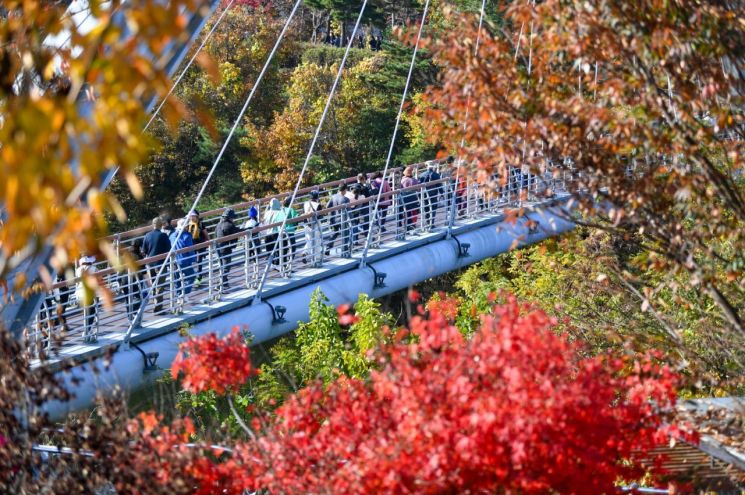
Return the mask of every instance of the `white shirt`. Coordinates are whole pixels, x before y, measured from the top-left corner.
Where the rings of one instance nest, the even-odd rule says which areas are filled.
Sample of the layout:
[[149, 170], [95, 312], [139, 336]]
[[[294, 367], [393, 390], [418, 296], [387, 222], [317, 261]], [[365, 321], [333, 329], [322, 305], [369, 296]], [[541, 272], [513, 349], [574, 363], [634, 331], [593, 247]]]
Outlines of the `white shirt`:
[[314, 212], [318, 211], [320, 204], [318, 201], [309, 200], [304, 203], [304, 214], [310, 214]]

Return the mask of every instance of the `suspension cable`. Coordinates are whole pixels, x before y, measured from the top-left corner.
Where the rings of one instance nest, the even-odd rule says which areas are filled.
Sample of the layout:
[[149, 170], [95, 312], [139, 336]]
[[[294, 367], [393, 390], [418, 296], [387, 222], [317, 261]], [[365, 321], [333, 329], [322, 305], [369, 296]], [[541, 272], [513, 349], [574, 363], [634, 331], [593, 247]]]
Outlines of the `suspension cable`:
[[[344, 68], [347, 59], [368, 2], [368, 0], [364, 0], [355, 24], [354, 29], [350, 37], [338, 70], [332, 87], [327, 98], [325, 106], [306, 157], [302, 168], [289, 202], [289, 208], [291, 208], [295, 200], [303, 178], [310, 160], [324, 123]], [[261, 300], [261, 294], [274, 258], [275, 254], [280, 243], [278, 238], [274, 243], [272, 250], [269, 256], [257, 289], [256, 296], [257, 300]], [[283, 233], [289, 216], [285, 214], [279, 230], [279, 236]]]
[[[267, 71], [302, 1], [303, 0], [297, 0], [282, 29], [256, 81], [252, 87], [249, 94], [220, 150], [189, 211], [194, 211], [199, 203], [212, 177], [246, 111]], [[145, 309], [150, 299], [151, 295], [154, 291], [154, 286], [152, 290], [148, 291], [143, 299], [135, 317], [131, 323], [124, 337], [124, 343], [128, 344], [133, 330], [140, 322]], [[170, 248], [158, 271], [153, 283], [155, 286], [162, 276], [164, 270], [175, 250], [176, 242]], [[186, 221], [176, 230], [176, 238], [180, 237], [186, 226]]]
[[370, 221], [367, 230], [366, 240], [360, 263], [360, 269], [366, 265], [367, 256], [372, 238], [373, 227], [377, 218], [383, 190], [383, 185], [386, 180], [389, 167], [391, 161], [403, 111], [408, 94], [420, 42], [427, 16], [430, 3], [430, 0], [426, 0], [423, 12], [422, 18], [412, 56], [407, 78], [398, 112], [390, 145], [387, 156], [382, 178], [381, 186], [379, 188], [374, 209], [370, 217]]
[[[451, 234], [456, 211], [456, 199], [458, 184], [460, 177], [460, 163], [458, 163], [456, 171], [456, 177], [453, 186], [453, 196], [450, 207], [450, 218], [448, 221], [447, 234], [449, 239]], [[472, 98], [472, 94], [470, 92], [467, 97], [466, 108], [463, 125], [463, 133], [458, 152], [459, 156], [463, 152], [465, 145], [466, 132], [468, 127], [468, 119], [470, 112], [470, 106]], [[480, 45], [485, 12], [486, 0], [482, 0], [477, 36], [474, 51], [474, 56], [477, 56]], [[468, 194], [467, 189], [465, 194]]]
[[201, 43], [171, 86], [169, 90], [160, 103], [153, 112], [149, 120], [143, 129], [142, 133], [144, 133], [151, 125], [168, 99], [172, 94], [197, 57], [211, 37], [235, 1], [236, 0], [230, 0], [218, 17], [214, 24]]

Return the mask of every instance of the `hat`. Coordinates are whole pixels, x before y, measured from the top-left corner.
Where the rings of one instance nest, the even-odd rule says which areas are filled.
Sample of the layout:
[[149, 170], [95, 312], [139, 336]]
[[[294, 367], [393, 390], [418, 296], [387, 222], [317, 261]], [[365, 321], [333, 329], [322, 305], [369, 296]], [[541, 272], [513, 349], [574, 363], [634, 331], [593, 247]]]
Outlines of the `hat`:
[[314, 200], [315, 200], [319, 199], [320, 195], [319, 191], [315, 190], [313, 190], [312, 192], [311, 190], [310, 197]]
[[248, 213], [249, 218], [258, 218], [258, 211], [256, 207], [255, 206], [251, 206]]
[[231, 208], [227, 208], [222, 214], [222, 216], [223, 218], [232, 219], [236, 217], [236, 215], [235, 211]]
[[199, 212], [196, 210], [191, 210], [187, 216], [188, 217], [197, 216], [195, 217], [199, 218]]
[[79, 263], [82, 265], [87, 265], [85, 264], [91, 265], [96, 262], [96, 258], [93, 256], [85, 256], [85, 255], [80, 258]]

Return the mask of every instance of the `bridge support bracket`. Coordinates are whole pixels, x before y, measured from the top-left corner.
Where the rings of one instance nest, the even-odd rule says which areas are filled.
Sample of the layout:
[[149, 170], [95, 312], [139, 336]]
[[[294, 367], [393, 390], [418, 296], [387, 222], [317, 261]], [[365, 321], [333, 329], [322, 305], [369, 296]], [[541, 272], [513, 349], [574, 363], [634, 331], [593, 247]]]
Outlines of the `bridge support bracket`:
[[143, 371], [147, 373], [148, 372], [157, 371], [161, 368], [156, 364], [159, 356], [159, 352], [155, 352], [145, 353], [143, 349], [136, 344], [132, 342], [128, 342], [129, 346], [133, 347], [141, 353], [143, 358]]
[[274, 325], [281, 324], [286, 322], [285, 316], [287, 308], [280, 305], [274, 306], [268, 301], [264, 300], [263, 302], [267, 304], [271, 308], [272, 314], [272, 324]]
[[378, 272], [371, 264], [366, 266], [373, 271], [374, 277], [374, 282], [373, 289], [381, 289], [386, 287], [385, 280], [387, 274], [382, 272]]
[[461, 243], [457, 237], [452, 235], [452, 239], [456, 242], [458, 249], [458, 257], [461, 258], [465, 258], [470, 256], [469, 252], [471, 245], [470, 243]]

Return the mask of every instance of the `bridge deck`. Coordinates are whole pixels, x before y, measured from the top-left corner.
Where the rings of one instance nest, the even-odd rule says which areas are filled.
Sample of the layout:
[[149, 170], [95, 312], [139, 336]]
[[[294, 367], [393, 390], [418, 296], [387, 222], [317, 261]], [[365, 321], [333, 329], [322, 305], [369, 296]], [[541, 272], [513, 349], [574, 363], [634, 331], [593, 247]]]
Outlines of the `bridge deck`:
[[[156, 315], [152, 300], [145, 311], [141, 322], [132, 333], [132, 342], [145, 341], [250, 304], [257, 298], [266, 298], [330, 277], [358, 266], [362, 260], [366, 230], [375, 200], [375, 196], [290, 220], [281, 233], [278, 224], [266, 225], [221, 239], [216, 239], [176, 252], [180, 254], [201, 253], [202, 259], [193, 265], [201, 275], [201, 283], [195, 285], [193, 277], [171, 257], [158, 285], [149, 273], [148, 266], [157, 266], [165, 255], [136, 262], [136, 269], [118, 272], [104, 264], [99, 264], [99, 279], [109, 290], [112, 300], [106, 306], [97, 300], [94, 306], [83, 307], [74, 299], [77, 278], [56, 284], [46, 294], [34, 325], [26, 330], [33, 352], [42, 353], [53, 362], [71, 358], [80, 360], [101, 354], [108, 347], [121, 344], [144, 293], [155, 288], [161, 295], [163, 308]], [[365, 260], [371, 262], [444, 238], [448, 232], [458, 233], [501, 218], [505, 209], [546, 200], [564, 189], [564, 182], [547, 172], [543, 177], [510, 174], [510, 180], [491, 191], [466, 181], [456, 181], [450, 177], [404, 189], [393, 190], [383, 197], [383, 202], [390, 202], [390, 207], [380, 211], [379, 220], [374, 222], [371, 247]], [[259, 280], [268, 263], [273, 242], [279, 242], [278, 257], [274, 259], [261, 294], [256, 294]], [[120, 247], [142, 235], [146, 229], [137, 229], [119, 236]], [[220, 257], [220, 247], [231, 241], [236, 247], [231, 255]], [[207, 215], [208, 230], [214, 235], [215, 220], [221, 209]], [[327, 196], [338, 183], [316, 187]], [[186, 296], [180, 286], [193, 285], [192, 292]], [[240, 204], [244, 218], [250, 204]], [[253, 204], [266, 205], [270, 198], [265, 198]], [[300, 199], [300, 208], [309, 192], [308, 188]]]

